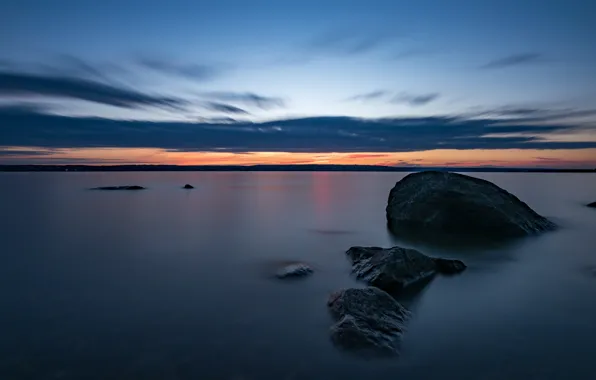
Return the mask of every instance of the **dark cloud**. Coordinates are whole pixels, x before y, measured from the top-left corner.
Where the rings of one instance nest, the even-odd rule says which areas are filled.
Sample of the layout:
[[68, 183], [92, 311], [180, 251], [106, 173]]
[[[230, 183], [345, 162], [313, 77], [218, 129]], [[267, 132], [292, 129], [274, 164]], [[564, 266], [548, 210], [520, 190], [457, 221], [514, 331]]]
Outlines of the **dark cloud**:
[[366, 102], [367, 101], [378, 100], [383, 98], [390, 94], [388, 91], [382, 90], [377, 90], [371, 92], [360, 94], [355, 95], [346, 99], [346, 101], [362, 101]]
[[489, 111], [491, 113], [502, 116], [531, 116], [544, 115], [544, 110], [539, 108], [528, 108], [506, 107], [499, 108]]
[[439, 98], [440, 94], [436, 93], [422, 94], [416, 94], [402, 93], [395, 96], [391, 101], [391, 103], [398, 104], [407, 104], [413, 106], [422, 106], [432, 102]]
[[544, 59], [544, 55], [537, 53], [522, 53], [500, 58], [489, 62], [481, 67], [483, 69], [497, 69], [530, 64], [542, 62]]
[[582, 118], [596, 116], [596, 109], [563, 109], [536, 107], [527, 107], [505, 106], [504, 107], [488, 108], [468, 114], [469, 117], [493, 117], [504, 118], [509, 121], [518, 122], [534, 122], [555, 121]]
[[204, 97], [214, 100], [224, 101], [228, 102], [239, 103], [249, 107], [253, 107], [265, 110], [285, 107], [285, 102], [283, 98], [277, 97], [266, 96], [248, 92], [238, 92], [217, 91], [213, 92], [208, 92], [201, 94]]
[[30, 157], [49, 156], [55, 153], [51, 150], [38, 150], [40, 151], [32, 150], [6, 149], [2, 149], [0, 146], [0, 158], [4, 156], [13, 158], [18, 157]]
[[170, 61], [171, 60], [156, 58], [141, 58], [137, 60], [137, 64], [146, 68], [169, 75], [177, 76], [189, 79], [205, 81], [203, 80], [210, 80], [218, 76], [228, 68], [221, 65], [195, 64], [182, 64]]
[[27, 96], [34, 95], [55, 98], [67, 98], [83, 100], [102, 104], [126, 108], [136, 108], [145, 106], [162, 107], [179, 107], [185, 104], [183, 100], [167, 97], [152, 95], [122, 87], [111, 85], [88, 79], [72, 77], [58, 76], [47, 74], [35, 74], [6, 71], [0, 71], [0, 96]]
[[95, 118], [79, 118], [48, 115], [32, 112], [12, 112], [6, 108], [0, 110], [0, 142], [1, 146], [38, 147], [46, 149], [98, 147], [129, 148], [158, 148], [176, 151], [215, 151], [238, 152], [265, 151], [290, 152], [387, 152], [416, 151], [436, 149], [563, 149], [596, 148], [596, 141], [577, 142], [551, 141], [546, 138], [552, 134], [572, 134], [578, 130], [577, 126], [565, 124], [546, 124], [538, 125], [516, 124], [501, 125], [501, 120], [488, 118], [469, 119], [459, 116], [445, 117], [365, 119], [345, 117], [321, 117], [294, 119], [257, 123], [251, 122], [201, 123], [120, 121]]
[[20, 114], [18, 113], [27, 114], [37, 114], [48, 113], [50, 110], [50, 108], [46, 106], [41, 104], [29, 103], [16, 103], [14, 104], [0, 104], [0, 114]]
[[231, 105], [223, 103], [213, 102], [206, 102], [202, 105], [206, 108], [213, 111], [216, 111], [229, 114], [248, 114], [250, 113], [241, 108]]

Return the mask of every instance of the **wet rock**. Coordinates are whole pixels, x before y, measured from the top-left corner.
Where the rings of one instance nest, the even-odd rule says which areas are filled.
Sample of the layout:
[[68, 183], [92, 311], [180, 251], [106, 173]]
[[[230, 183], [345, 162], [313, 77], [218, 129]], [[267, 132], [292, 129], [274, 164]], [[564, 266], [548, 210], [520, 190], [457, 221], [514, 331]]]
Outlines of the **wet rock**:
[[458, 260], [439, 258], [434, 258], [435, 265], [438, 272], [444, 274], [456, 274], [464, 271], [467, 267], [462, 261]]
[[112, 186], [98, 187], [91, 189], [94, 190], [144, 190], [145, 188], [141, 186], [135, 185], [128, 185], [126, 186]]
[[184, 185], [183, 189], [194, 189], [194, 186], [190, 185], [191, 184], [187, 184], [185, 185]]
[[398, 291], [410, 285], [430, 278], [438, 273], [453, 274], [465, 270], [466, 266], [462, 261], [429, 257], [416, 250], [396, 246], [391, 248], [371, 247], [352, 247], [346, 252], [352, 263], [352, 273], [359, 279], [370, 285], [389, 291]]
[[386, 210], [386, 215], [389, 229], [396, 234], [419, 233], [430, 238], [435, 234], [451, 234], [474, 237], [503, 238], [524, 236], [556, 229], [555, 224], [537, 213], [526, 204], [510, 193], [488, 181], [454, 173], [434, 171], [426, 171], [407, 175], [394, 186], [390, 193]]
[[307, 265], [303, 263], [293, 263], [283, 267], [276, 272], [276, 277], [281, 279], [288, 278], [293, 278], [304, 277], [309, 275], [313, 273], [312, 268]]
[[410, 317], [410, 313], [390, 295], [382, 290], [375, 287], [370, 287], [362, 289], [352, 288], [339, 291], [332, 294], [328, 301], [329, 311], [336, 322], [330, 329], [331, 338], [335, 345], [343, 349], [355, 352], [388, 355], [398, 354], [400, 341], [405, 329], [405, 322]]
[[596, 208], [596, 202], [593, 202], [589, 204], [588, 203], [587, 207]]

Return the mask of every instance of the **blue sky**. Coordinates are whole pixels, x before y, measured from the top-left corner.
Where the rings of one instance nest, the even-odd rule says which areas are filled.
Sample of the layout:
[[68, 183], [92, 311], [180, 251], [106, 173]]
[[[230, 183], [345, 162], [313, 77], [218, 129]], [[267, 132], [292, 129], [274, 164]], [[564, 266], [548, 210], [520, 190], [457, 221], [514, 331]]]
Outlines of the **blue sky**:
[[[590, 143], [596, 102], [596, 25], [593, 21], [596, 3], [584, 0], [384, 1], [166, 1], [6, 0], [0, 3], [0, 106], [39, 106], [46, 113], [74, 116], [95, 116], [112, 119], [206, 121], [224, 118], [258, 121], [317, 116], [388, 117], [474, 116], [497, 117], [574, 114], [573, 126], [582, 126], [577, 138]], [[561, 118], [540, 123], [561, 123]], [[579, 111], [589, 116], [576, 117]]]

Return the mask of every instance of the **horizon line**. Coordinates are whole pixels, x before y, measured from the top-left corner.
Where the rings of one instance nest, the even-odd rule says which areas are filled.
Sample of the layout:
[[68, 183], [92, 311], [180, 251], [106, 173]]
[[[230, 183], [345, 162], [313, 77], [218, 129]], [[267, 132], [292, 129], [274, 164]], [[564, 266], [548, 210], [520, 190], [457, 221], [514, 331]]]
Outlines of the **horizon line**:
[[123, 171], [144, 171], [141, 169], [167, 169], [163, 171], [173, 171], [177, 170], [184, 171], [311, 171], [337, 171], [379, 171], [394, 172], [436, 170], [443, 171], [494, 171], [521, 172], [525, 171], [540, 172], [596, 172], [596, 168], [565, 168], [531, 167], [483, 166], [395, 166], [364, 164], [262, 164], [240, 165], [217, 164], [203, 165], [148, 164], [140, 164], [116, 164], [112, 165], [98, 164], [0, 164], [0, 172], [15, 171], [56, 171], [70, 169], [85, 171], [108, 171], [121, 169]]

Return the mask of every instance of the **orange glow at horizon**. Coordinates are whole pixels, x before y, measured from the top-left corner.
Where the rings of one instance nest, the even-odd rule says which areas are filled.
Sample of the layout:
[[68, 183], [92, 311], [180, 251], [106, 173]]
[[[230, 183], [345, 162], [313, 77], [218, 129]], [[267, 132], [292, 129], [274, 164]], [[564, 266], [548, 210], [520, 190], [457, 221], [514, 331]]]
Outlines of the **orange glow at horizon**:
[[[198, 165], [246, 165], [269, 164], [293, 165], [308, 164], [382, 165], [391, 166], [448, 166], [459, 167], [472, 166], [535, 167], [596, 167], [596, 149], [552, 150], [518, 149], [488, 150], [437, 150], [389, 153], [379, 152], [344, 153], [309, 153], [263, 152], [232, 153], [228, 152], [183, 152], [149, 148], [110, 148], [58, 149], [48, 150], [43, 148], [21, 147], [3, 148], [3, 163], [8, 164], [13, 160], [22, 163], [32, 162], [50, 164], [86, 164], [90, 165], [135, 164]], [[15, 151], [14, 156], [9, 153]], [[26, 154], [30, 151], [31, 155]]]

